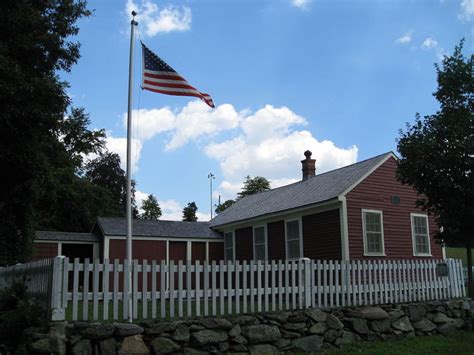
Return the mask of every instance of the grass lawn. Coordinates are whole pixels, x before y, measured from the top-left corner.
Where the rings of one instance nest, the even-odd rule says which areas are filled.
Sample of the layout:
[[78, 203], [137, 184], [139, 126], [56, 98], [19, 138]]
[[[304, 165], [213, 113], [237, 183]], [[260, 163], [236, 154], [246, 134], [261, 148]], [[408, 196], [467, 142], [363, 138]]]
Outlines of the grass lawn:
[[371, 355], [410, 354], [435, 354], [470, 355], [474, 354], [474, 332], [457, 332], [447, 336], [438, 335], [436, 336], [418, 337], [396, 341], [362, 342], [344, 346], [340, 349], [325, 350], [323, 354], [327, 355], [346, 354]]
[[[446, 247], [446, 257], [449, 258], [461, 259], [464, 267], [467, 267], [467, 253], [466, 248], [458, 247]], [[472, 259], [474, 265], [474, 249], [472, 249]]]

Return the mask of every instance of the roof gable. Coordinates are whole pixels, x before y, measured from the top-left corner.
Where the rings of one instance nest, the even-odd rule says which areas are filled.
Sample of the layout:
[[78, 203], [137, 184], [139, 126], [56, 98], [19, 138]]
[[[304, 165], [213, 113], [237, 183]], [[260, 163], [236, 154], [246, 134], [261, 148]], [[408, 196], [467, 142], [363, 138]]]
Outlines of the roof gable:
[[211, 227], [216, 227], [239, 221], [255, 218], [261, 216], [316, 204], [336, 198], [348, 192], [353, 188], [385, 161], [389, 158], [394, 156], [392, 152], [388, 152], [378, 156], [353, 164], [317, 175], [306, 180], [300, 181], [295, 183], [245, 197], [239, 200], [233, 205], [215, 217], [210, 224]]

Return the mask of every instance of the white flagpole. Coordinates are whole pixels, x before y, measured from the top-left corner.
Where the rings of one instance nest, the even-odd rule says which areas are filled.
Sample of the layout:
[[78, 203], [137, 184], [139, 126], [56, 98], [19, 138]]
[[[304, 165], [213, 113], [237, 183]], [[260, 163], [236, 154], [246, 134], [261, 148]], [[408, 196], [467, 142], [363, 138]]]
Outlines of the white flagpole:
[[132, 10], [130, 47], [129, 70], [128, 101], [127, 130], [127, 151], [126, 174], [126, 225], [127, 229], [126, 242], [126, 262], [129, 264], [128, 287], [129, 301], [128, 306], [128, 321], [133, 323], [133, 315], [131, 291], [132, 289], [132, 273], [131, 269], [132, 261], [132, 221], [131, 198], [132, 198], [131, 191], [131, 139], [132, 117], [133, 74], [133, 64], [134, 42], [134, 27], [139, 24], [135, 20], [136, 12]]

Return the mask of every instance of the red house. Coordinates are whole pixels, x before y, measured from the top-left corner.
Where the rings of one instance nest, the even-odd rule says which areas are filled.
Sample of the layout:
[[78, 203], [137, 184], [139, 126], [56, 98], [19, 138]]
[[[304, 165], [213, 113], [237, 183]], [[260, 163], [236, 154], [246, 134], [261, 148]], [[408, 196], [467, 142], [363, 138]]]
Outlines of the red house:
[[225, 256], [226, 260], [277, 259], [297, 259], [303, 257], [314, 259], [366, 259], [371, 258], [404, 259], [443, 258], [443, 248], [433, 240], [433, 236], [438, 229], [433, 217], [416, 207], [417, 193], [409, 186], [401, 184], [396, 178], [397, 157], [390, 152], [339, 169], [316, 175], [315, 159], [311, 159], [311, 151], [305, 151], [306, 160], [302, 160], [302, 181], [243, 198], [213, 219], [210, 225], [212, 229], [223, 233], [225, 242]]
[[[416, 207], [417, 194], [410, 186], [401, 184], [396, 178], [397, 157], [390, 152], [344, 167], [321, 174], [316, 174], [316, 161], [311, 158], [311, 152], [305, 151], [306, 159], [302, 160], [302, 181], [243, 198], [208, 222], [149, 221], [137, 220], [133, 221], [133, 258], [141, 260], [232, 260], [297, 259], [304, 257], [315, 259], [406, 259], [443, 258], [444, 250], [432, 237], [439, 230], [433, 217]], [[125, 255], [125, 218], [99, 218], [89, 233], [37, 232], [36, 245], [37, 253], [35, 259], [63, 254], [70, 257], [110, 259], [123, 259]]]

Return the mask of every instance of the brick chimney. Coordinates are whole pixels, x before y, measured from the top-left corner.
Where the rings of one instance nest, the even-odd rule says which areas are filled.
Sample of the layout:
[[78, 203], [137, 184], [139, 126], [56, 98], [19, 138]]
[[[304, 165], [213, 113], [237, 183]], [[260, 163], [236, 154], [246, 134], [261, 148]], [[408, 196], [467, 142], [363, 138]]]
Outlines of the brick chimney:
[[301, 161], [302, 165], [302, 180], [306, 180], [311, 177], [314, 177], [316, 168], [315, 167], [316, 160], [315, 159], [311, 159], [312, 152], [308, 150], [304, 152], [306, 159], [305, 159]]

